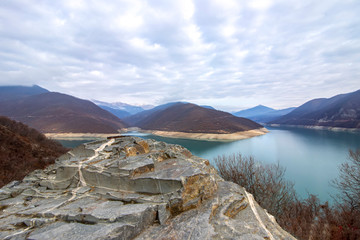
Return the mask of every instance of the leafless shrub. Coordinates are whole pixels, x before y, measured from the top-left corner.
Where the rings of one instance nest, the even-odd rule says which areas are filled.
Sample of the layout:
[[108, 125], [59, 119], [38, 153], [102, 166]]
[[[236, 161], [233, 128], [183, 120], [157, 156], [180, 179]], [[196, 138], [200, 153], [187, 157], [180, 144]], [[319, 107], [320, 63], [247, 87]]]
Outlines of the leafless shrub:
[[297, 197], [292, 183], [284, 179], [285, 169], [278, 164], [263, 165], [255, 161], [253, 157], [244, 157], [240, 154], [236, 154], [229, 156], [218, 156], [215, 160], [219, 173], [225, 180], [234, 182], [246, 188], [247, 191], [253, 194], [257, 202], [264, 208], [274, 215], [280, 225], [287, 231], [299, 239], [324, 240], [322, 239], [341, 240], [345, 239], [352, 240], [360, 239], [360, 214], [358, 209], [360, 199], [359, 195], [360, 189], [360, 149], [355, 152], [350, 151], [350, 161], [341, 165], [340, 170], [340, 178], [333, 183], [340, 189], [341, 193], [337, 198], [337, 203], [334, 207], [329, 206], [328, 202], [323, 203], [314, 195], [309, 195], [308, 198], [301, 200]]
[[248, 191], [253, 194], [256, 200], [262, 207], [267, 209], [272, 214], [275, 216], [281, 215], [284, 211], [295, 198], [295, 192], [293, 187], [293, 183], [284, 179], [285, 169], [278, 164], [263, 165], [256, 162], [253, 157], [244, 157], [240, 154], [236, 154], [229, 156], [218, 156], [215, 160], [219, 173], [225, 180], [234, 182], [244, 187]]
[[340, 169], [340, 174], [339, 178], [333, 181], [334, 186], [339, 189], [341, 194], [337, 196], [336, 200], [337, 200], [338, 204], [340, 202], [350, 210], [360, 212], [360, 148], [356, 151], [349, 150], [349, 157], [347, 162], [341, 164]]
[[335, 179], [332, 183], [341, 193], [334, 197], [336, 203], [335, 207], [336, 215], [336, 221], [343, 237], [343, 239], [360, 239], [360, 148], [355, 151], [349, 150], [349, 156], [348, 161], [340, 165], [340, 171], [339, 178]]

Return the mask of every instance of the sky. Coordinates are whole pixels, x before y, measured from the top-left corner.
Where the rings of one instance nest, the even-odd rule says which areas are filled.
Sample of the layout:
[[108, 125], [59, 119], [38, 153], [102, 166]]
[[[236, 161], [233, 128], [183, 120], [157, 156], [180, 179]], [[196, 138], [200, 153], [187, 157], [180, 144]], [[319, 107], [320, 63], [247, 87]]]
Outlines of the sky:
[[181, 0], [177, 1], [161, 0], [64, 0], [60, 1], [46, 0], [0, 0], [0, 85], [39, 85], [51, 91], [61, 92], [85, 99], [94, 99], [109, 102], [123, 102], [133, 104], [150, 104], [157, 105], [174, 101], [187, 101], [228, 111], [240, 110], [261, 104], [278, 109], [298, 106], [313, 98], [328, 97], [360, 89], [360, 0]]

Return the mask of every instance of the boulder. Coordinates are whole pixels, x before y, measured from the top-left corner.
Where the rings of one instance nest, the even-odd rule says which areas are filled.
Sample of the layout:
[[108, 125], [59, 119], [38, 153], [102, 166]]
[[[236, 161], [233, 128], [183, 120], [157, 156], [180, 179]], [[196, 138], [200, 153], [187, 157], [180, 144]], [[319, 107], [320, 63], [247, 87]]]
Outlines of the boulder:
[[233, 183], [224, 181], [210, 164], [208, 160], [194, 156], [186, 149], [180, 146], [134, 137], [120, 136], [81, 145], [62, 156], [56, 162], [45, 169], [32, 172], [21, 181], [15, 181], [0, 189], [0, 239], [295, 239], [277, 224], [274, 218], [258, 205], [250, 194], [241, 187]]

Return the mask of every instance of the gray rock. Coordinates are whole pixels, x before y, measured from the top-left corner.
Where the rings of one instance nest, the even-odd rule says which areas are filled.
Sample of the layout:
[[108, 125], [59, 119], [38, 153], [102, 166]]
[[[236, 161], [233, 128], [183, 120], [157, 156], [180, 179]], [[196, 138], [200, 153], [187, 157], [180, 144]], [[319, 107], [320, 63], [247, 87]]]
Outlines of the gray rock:
[[295, 239], [281, 228], [272, 217], [254, 201], [251, 195], [238, 185], [224, 181], [210, 164], [208, 160], [194, 156], [186, 149], [180, 146], [133, 137], [118, 137], [85, 144], [74, 149], [57, 159], [55, 163], [45, 169], [32, 172], [21, 181], [12, 182], [0, 189], [0, 239], [7, 239]]

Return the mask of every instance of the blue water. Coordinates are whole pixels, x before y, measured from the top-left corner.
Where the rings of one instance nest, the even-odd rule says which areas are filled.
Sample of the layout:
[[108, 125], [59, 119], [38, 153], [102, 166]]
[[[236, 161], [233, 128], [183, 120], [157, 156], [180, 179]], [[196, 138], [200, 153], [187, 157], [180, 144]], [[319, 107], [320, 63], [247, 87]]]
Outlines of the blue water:
[[96, 140], [94, 139], [87, 139], [85, 140], [56, 140], [59, 142], [65, 147], [68, 148], [73, 148], [80, 145], [84, 143], [90, 142]]
[[323, 201], [332, 201], [331, 195], [336, 194], [336, 190], [330, 184], [331, 180], [337, 177], [339, 172], [338, 168], [340, 164], [346, 161], [349, 149], [355, 149], [360, 148], [360, 133], [344, 132], [336, 132], [325, 130], [320, 130], [296, 128], [279, 128], [267, 127], [271, 131], [265, 135], [232, 142], [203, 141], [193, 140], [167, 138], [150, 135], [142, 135], [143, 138], [150, 138], [175, 144], [179, 144], [189, 149], [195, 155], [208, 159], [214, 166], [214, 158], [219, 155], [229, 155], [235, 153], [240, 153], [245, 156], [252, 156], [258, 161], [265, 163], [277, 163], [286, 168], [285, 178], [295, 183], [295, 189], [300, 197], [307, 197], [309, 193], [317, 195]]

